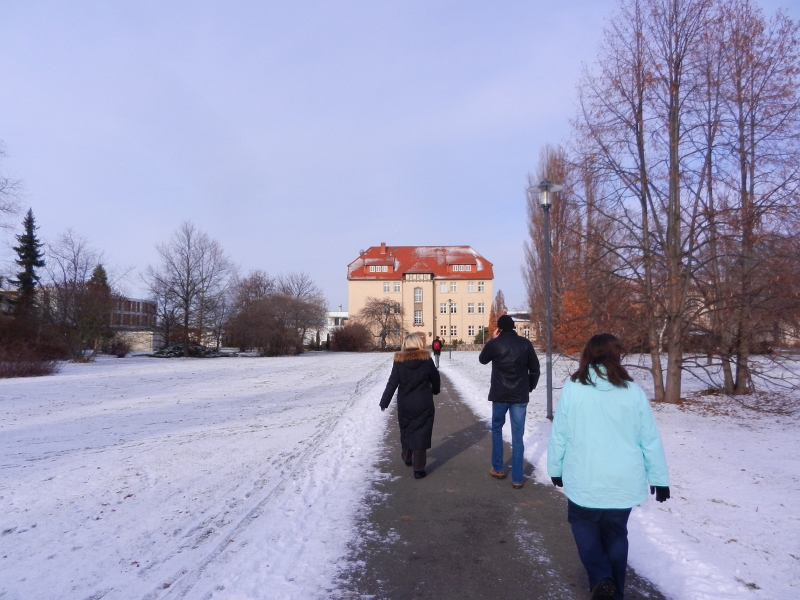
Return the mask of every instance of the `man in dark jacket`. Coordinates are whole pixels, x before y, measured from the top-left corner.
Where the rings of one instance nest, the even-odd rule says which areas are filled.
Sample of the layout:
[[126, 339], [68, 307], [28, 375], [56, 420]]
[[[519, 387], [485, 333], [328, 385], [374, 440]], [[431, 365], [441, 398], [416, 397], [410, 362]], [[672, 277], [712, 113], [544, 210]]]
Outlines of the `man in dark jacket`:
[[502, 429], [505, 423], [506, 413], [509, 412], [512, 432], [512, 486], [517, 489], [523, 487], [523, 438], [527, 406], [530, 392], [536, 387], [540, 374], [539, 362], [534, 349], [530, 341], [517, 335], [512, 316], [504, 315], [498, 319], [498, 328], [493, 334], [493, 338], [484, 347], [479, 356], [480, 364], [492, 363], [491, 384], [488, 398], [493, 404], [492, 429], [492, 465], [489, 475], [501, 479], [506, 477], [503, 459], [503, 448]]

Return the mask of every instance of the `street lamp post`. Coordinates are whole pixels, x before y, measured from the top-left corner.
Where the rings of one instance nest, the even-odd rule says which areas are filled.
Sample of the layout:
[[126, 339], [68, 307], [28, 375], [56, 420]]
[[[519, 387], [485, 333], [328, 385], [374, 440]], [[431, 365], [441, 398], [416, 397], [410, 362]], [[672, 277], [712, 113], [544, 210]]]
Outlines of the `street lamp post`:
[[549, 212], [552, 205], [552, 194], [562, 189], [562, 185], [555, 184], [545, 179], [537, 186], [528, 187], [528, 193], [532, 196], [538, 192], [540, 196], [540, 203], [543, 210], [544, 220], [545, 277], [545, 315], [546, 337], [546, 377], [547, 411], [546, 418], [553, 420], [553, 413], [552, 392], [553, 388], [552, 379], [552, 347], [551, 324], [551, 302], [550, 279], [550, 241]]
[[448, 324], [449, 332], [448, 330], [449, 338], [449, 359], [452, 359], [452, 324], [451, 326], [452, 320], [452, 299], [448, 299]]

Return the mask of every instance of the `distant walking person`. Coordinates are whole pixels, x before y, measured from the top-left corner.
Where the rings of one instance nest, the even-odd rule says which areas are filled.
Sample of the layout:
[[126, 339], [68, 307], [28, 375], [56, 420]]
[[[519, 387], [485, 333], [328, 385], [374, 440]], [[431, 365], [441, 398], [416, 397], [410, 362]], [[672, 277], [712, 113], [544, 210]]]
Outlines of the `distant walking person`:
[[505, 478], [506, 474], [504, 466], [502, 430], [505, 423], [506, 413], [510, 413], [512, 437], [512, 460], [511, 471], [513, 488], [523, 488], [523, 458], [524, 448], [523, 439], [527, 407], [530, 393], [536, 387], [540, 374], [539, 362], [531, 342], [527, 339], [517, 335], [512, 316], [504, 315], [497, 320], [498, 328], [493, 334], [493, 339], [486, 343], [479, 356], [479, 363], [484, 364], [492, 362], [491, 384], [488, 399], [493, 403], [492, 426], [492, 451], [490, 475], [500, 479]]
[[401, 436], [402, 458], [407, 466], [413, 466], [414, 478], [419, 479], [426, 477], [426, 454], [431, 445], [432, 431], [435, 412], [433, 396], [440, 392], [440, 375], [428, 351], [424, 349], [422, 337], [417, 334], [407, 334], [403, 342], [401, 351], [395, 354], [391, 374], [380, 402], [382, 412], [388, 407], [397, 389], [398, 418]]
[[433, 359], [436, 367], [439, 368], [439, 364], [442, 347], [442, 343], [439, 337], [437, 335], [432, 344], [433, 354], [434, 358]]
[[591, 338], [582, 352], [577, 370], [564, 385], [560, 395], [550, 435], [548, 450], [548, 473], [555, 485], [563, 488], [568, 500], [568, 518], [581, 560], [587, 572], [593, 599], [623, 600], [628, 549], [627, 523], [632, 507], [646, 502], [648, 482], [659, 503], [670, 498], [667, 465], [659, 432], [648, 400], [641, 388], [635, 384], [621, 363], [622, 343], [612, 334], [600, 334]]

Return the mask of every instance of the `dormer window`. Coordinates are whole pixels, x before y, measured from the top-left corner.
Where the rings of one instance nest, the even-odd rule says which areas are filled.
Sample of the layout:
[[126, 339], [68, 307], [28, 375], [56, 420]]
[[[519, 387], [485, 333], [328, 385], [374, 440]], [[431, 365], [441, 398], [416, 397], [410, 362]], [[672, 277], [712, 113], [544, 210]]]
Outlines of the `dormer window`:
[[472, 264], [465, 264], [463, 265], [455, 264], [453, 265], [452, 266], [452, 271], [455, 272], [471, 272], [472, 268]]
[[384, 273], [389, 271], [389, 266], [387, 265], [370, 265], [369, 270], [371, 272], [384, 272]]

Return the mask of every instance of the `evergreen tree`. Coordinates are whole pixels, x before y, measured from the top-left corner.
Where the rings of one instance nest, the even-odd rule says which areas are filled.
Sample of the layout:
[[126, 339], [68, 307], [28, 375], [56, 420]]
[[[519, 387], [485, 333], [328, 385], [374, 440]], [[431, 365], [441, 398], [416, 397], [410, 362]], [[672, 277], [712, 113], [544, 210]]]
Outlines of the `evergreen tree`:
[[35, 220], [30, 208], [23, 220], [24, 234], [16, 236], [19, 245], [12, 248], [17, 253], [18, 258], [15, 262], [23, 269], [17, 274], [16, 279], [8, 280], [11, 284], [16, 286], [20, 292], [19, 305], [27, 305], [32, 299], [40, 278], [35, 270], [45, 266], [44, 256], [41, 250], [43, 243], [37, 238]]
[[108, 283], [107, 273], [102, 265], [98, 264], [94, 269], [91, 277], [84, 290], [79, 293], [78, 319], [84, 343], [92, 350], [89, 360], [93, 359], [99, 350], [101, 344], [112, 339], [115, 333], [111, 327], [111, 315], [114, 300], [112, 295], [112, 291]]
[[107, 274], [102, 264], [98, 264], [93, 271], [90, 280], [90, 284], [94, 285], [99, 289], [111, 291], [108, 282]]

